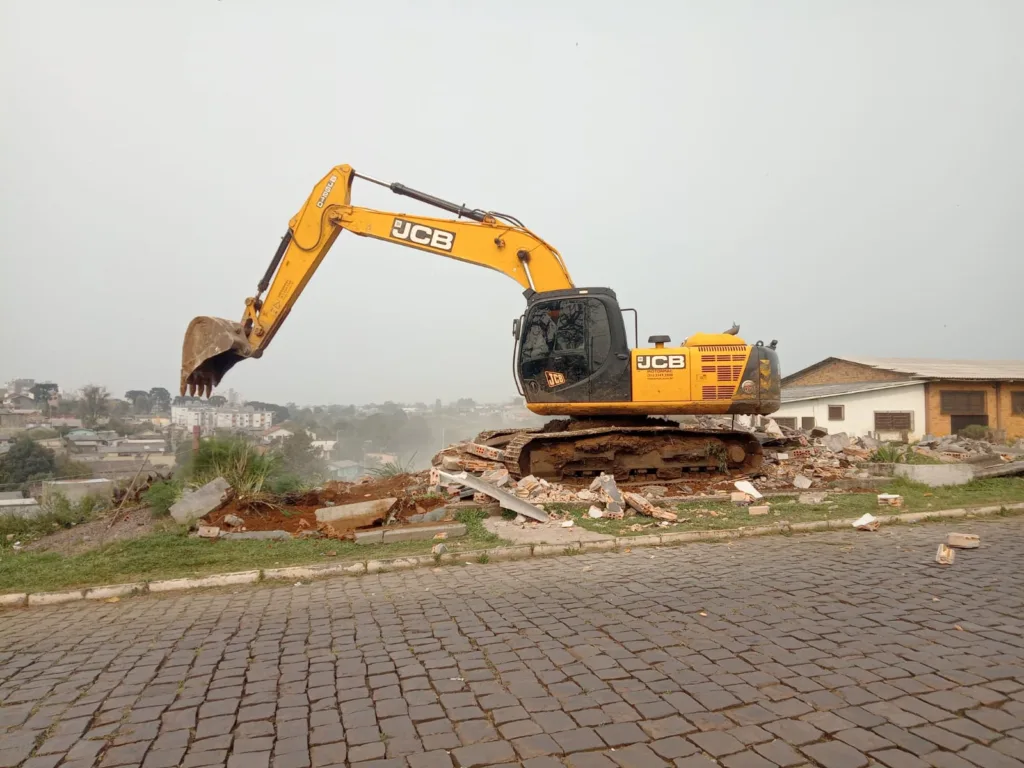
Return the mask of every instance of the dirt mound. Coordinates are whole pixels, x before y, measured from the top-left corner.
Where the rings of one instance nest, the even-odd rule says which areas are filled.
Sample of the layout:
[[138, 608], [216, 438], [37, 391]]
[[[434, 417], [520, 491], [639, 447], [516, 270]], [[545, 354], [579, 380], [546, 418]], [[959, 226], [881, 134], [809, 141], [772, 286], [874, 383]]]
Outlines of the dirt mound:
[[[206, 516], [205, 523], [227, 531], [236, 530], [257, 531], [281, 530], [294, 534], [317, 530], [318, 524], [315, 515], [317, 509], [394, 497], [399, 500], [392, 509], [397, 520], [404, 521], [411, 515], [430, 511], [444, 505], [447, 500], [442, 496], [428, 494], [427, 478], [424, 472], [416, 475], [404, 474], [386, 478], [376, 478], [358, 482], [329, 481], [324, 487], [299, 494], [269, 495], [247, 499], [234, 499], [225, 506]], [[244, 526], [234, 528], [223, 521], [228, 514], [244, 519]]]

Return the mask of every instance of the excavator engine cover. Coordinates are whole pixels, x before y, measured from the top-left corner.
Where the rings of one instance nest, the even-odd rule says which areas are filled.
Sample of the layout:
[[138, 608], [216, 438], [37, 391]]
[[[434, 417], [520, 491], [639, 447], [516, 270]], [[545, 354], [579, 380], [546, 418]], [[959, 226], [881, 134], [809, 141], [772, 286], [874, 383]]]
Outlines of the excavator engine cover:
[[180, 382], [180, 393], [195, 396], [208, 396], [230, 368], [239, 361], [253, 355], [241, 324], [222, 318], [201, 316], [193, 319], [186, 330], [182, 351], [182, 362]]

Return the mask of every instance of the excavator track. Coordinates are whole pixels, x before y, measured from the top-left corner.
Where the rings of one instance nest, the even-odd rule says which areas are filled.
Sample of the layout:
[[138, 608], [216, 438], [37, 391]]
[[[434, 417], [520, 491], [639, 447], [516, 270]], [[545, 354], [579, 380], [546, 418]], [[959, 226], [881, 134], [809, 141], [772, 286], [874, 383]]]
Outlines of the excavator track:
[[752, 434], [741, 431], [694, 430], [672, 425], [604, 425], [591, 428], [545, 431], [548, 427], [536, 429], [497, 430], [480, 434], [476, 442], [504, 449], [504, 465], [515, 479], [528, 475], [556, 481], [605, 473], [613, 474], [617, 480], [641, 479], [676, 480], [698, 472], [717, 474], [729, 472], [751, 472], [759, 468], [763, 460], [762, 446]]

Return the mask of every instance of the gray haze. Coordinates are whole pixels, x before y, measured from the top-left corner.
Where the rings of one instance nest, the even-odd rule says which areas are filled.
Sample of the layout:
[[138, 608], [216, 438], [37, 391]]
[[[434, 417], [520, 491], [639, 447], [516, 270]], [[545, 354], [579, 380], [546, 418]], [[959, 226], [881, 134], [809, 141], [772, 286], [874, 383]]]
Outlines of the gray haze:
[[[96, 381], [120, 396], [126, 388], [176, 387], [182, 334], [194, 314], [239, 317], [289, 221], [323, 173], [337, 163], [469, 204], [513, 213], [561, 250], [577, 285], [611, 285], [624, 305], [640, 308], [640, 336], [723, 330], [736, 320], [748, 341], [778, 339], [785, 373], [832, 354], [1005, 358], [1020, 356], [1024, 82], [1024, 2], [870, 0], [597, 2], [319, 2], [180, 0], [168, 3], [7, 1], [0, 4], [0, 244], [0, 382], [17, 375], [53, 379], [68, 389]], [[524, 305], [518, 285], [497, 273], [343, 233], [262, 360], [240, 364], [223, 382], [251, 399], [306, 402], [506, 398], [513, 394], [510, 323]], [[357, 181], [354, 203], [431, 214], [428, 208]]]

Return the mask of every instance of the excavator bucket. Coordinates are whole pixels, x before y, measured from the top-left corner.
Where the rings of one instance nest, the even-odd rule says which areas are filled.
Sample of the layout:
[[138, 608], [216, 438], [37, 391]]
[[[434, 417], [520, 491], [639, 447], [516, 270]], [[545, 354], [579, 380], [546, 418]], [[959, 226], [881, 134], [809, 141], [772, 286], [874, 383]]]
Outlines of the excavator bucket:
[[180, 393], [198, 397], [209, 396], [228, 370], [239, 361], [252, 355], [252, 351], [242, 326], [236, 322], [221, 318], [201, 316], [193, 319], [186, 330], [182, 352], [182, 363], [180, 385]]

